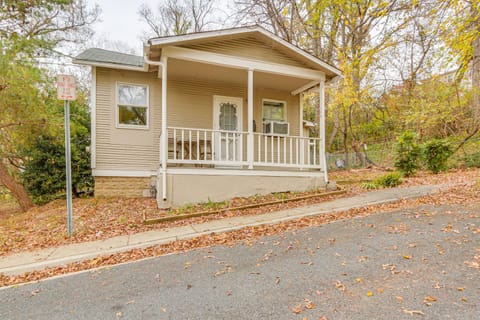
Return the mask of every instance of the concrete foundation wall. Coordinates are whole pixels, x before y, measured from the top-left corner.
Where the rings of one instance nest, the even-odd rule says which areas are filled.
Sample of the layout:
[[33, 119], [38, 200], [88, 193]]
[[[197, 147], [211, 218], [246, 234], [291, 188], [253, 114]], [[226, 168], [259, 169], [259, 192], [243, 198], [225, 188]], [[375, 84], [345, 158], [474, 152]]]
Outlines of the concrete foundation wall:
[[156, 182], [156, 177], [103, 177], [97, 176], [95, 179], [95, 197], [123, 197], [127, 198], [144, 197], [150, 197], [150, 191], [151, 185], [155, 186]]
[[319, 176], [299, 177], [288, 177], [253, 175], [246, 176], [236, 175], [195, 175], [167, 174], [167, 201], [162, 200], [162, 190], [161, 175], [159, 178], [157, 198], [159, 207], [175, 207], [192, 203], [206, 202], [210, 200], [215, 202], [227, 200], [234, 197], [241, 197], [252, 196], [257, 194], [262, 195], [274, 192], [297, 191], [303, 191], [308, 189], [326, 186], [324, 178]]

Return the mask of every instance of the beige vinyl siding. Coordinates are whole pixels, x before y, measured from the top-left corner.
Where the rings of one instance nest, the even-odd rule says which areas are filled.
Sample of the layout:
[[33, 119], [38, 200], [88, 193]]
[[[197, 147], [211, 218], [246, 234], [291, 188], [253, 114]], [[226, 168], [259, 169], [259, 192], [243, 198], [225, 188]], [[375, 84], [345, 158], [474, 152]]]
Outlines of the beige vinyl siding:
[[[157, 170], [159, 166], [159, 140], [161, 129], [161, 79], [157, 78], [157, 73], [147, 73], [97, 68], [96, 113], [97, 120], [96, 125], [97, 140], [96, 153], [96, 170]], [[169, 80], [168, 85], [168, 127], [202, 128], [213, 129], [213, 95], [240, 97], [243, 101], [243, 131], [247, 131], [248, 123], [248, 117], [247, 88], [223, 83], [208, 82], [200, 80]], [[115, 110], [116, 110], [115, 94], [117, 82], [149, 85], [149, 130], [116, 128]], [[262, 99], [268, 99], [281, 100], [287, 102], [287, 120], [290, 124], [290, 135], [299, 136], [299, 105], [298, 96], [292, 96], [289, 92], [257, 88], [254, 91], [254, 118], [256, 122], [256, 132], [262, 132]], [[246, 136], [243, 148], [244, 160], [247, 159]]]
[[[96, 170], [157, 170], [159, 163], [159, 138], [161, 125], [161, 80], [156, 77], [156, 73], [148, 73], [97, 68], [96, 79], [97, 83], [96, 98]], [[116, 128], [116, 86], [117, 82], [148, 85], [149, 89], [149, 129], [138, 129]]]
[[[243, 99], [243, 131], [247, 131], [248, 125], [247, 120], [248, 114], [247, 91], [247, 87], [233, 86], [232, 85], [201, 81], [183, 81], [168, 81], [168, 126], [194, 128], [213, 128], [213, 95], [239, 97]], [[254, 90], [254, 119], [257, 125], [257, 132], [261, 132], [262, 128], [262, 99], [270, 99], [286, 101], [287, 105], [287, 121], [290, 122], [290, 135], [299, 135], [299, 100], [298, 96], [292, 96], [289, 92], [258, 88]]]
[[306, 65], [297, 60], [296, 60], [258, 40], [252, 37], [244, 37], [246, 38], [218, 41], [187, 45], [182, 46], [186, 48], [234, 56], [263, 61], [300, 67], [306, 67]]
[[[238, 86], [221, 83], [208, 82], [200, 80], [196, 81], [191, 80], [187, 81], [172, 80], [168, 82], [168, 127], [204, 128], [213, 129], [213, 96], [216, 95], [239, 97], [243, 98], [245, 108], [246, 88]], [[246, 110], [244, 110], [243, 115], [246, 116]]]

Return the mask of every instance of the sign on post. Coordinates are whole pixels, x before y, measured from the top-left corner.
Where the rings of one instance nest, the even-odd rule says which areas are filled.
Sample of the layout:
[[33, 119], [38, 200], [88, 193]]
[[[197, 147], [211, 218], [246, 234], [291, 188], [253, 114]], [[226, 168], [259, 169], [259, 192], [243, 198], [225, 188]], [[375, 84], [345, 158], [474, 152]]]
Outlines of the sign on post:
[[67, 227], [69, 236], [71, 236], [73, 232], [72, 202], [72, 189], [71, 166], [71, 158], [70, 135], [70, 118], [69, 101], [76, 99], [76, 87], [75, 78], [70, 75], [57, 75], [57, 98], [60, 100], [64, 100], [65, 118], [65, 147], [66, 169], [66, 182], [67, 204]]
[[58, 75], [57, 78], [57, 98], [60, 100], [76, 100], [76, 86], [75, 79], [73, 76], [69, 75]]

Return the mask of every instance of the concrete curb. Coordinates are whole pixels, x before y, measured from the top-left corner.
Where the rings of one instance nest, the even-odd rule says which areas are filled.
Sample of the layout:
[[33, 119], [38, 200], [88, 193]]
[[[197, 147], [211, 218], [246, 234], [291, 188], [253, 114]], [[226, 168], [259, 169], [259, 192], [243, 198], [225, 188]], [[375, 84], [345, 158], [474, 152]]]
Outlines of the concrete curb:
[[[405, 188], [388, 189], [365, 193], [354, 197], [340, 199], [315, 205], [273, 212], [255, 216], [242, 216], [210, 221], [205, 223], [164, 230], [152, 231], [126, 236], [121, 236], [99, 241], [68, 245], [52, 249], [45, 249], [44, 258], [35, 258], [39, 253], [24, 253], [0, 258], [0, 273], [6, 275], [19, 275], [26, 272], [40, 270], [48, 267], [59, 266], [134, 249], [140, 249], [156, 245], [166, 244], [174, 241], [185, 240], [213, 233], [221, 233], [238, 230], [247, 227], [272, 224], [313, 216], [344, 211], [361, 207], [391, 203], [406, 199], [412, 199], [435, 193], [444, 185], [437, 185], [433, 186], [421, 186]], [[77, 254], [75, 248], [82, 249], [86, 252]], [[113, 244], [109, 247], [105, 247], [109, 242]], [[58, 254], [63, 250], [65, 254]], [[55, 258], [55, 254], [60, 256]]]

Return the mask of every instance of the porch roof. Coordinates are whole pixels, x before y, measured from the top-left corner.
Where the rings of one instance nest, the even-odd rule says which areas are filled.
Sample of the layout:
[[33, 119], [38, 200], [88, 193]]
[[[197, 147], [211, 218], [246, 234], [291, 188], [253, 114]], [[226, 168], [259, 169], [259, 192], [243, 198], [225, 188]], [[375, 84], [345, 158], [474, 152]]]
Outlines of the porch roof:
[[342, 72], [337, 68], [316, 57], [259, 26], [249, 26], [226, 29], [193, 33], [183, 35], [159, 37], [148, 40], [147, 44], [144, 48], [145, 54], [153, 60], [157, 60], [161, 54], [162, 49], [166, 47], [193, 45], [199, 43], [236, 39], [249, 37], [253, 37], [266, 44], [273, 49], [278, 50], [303, 64], [307, 65], [310, 68], [324, 72], [327, 78], [333, 78], [342, 75]]

